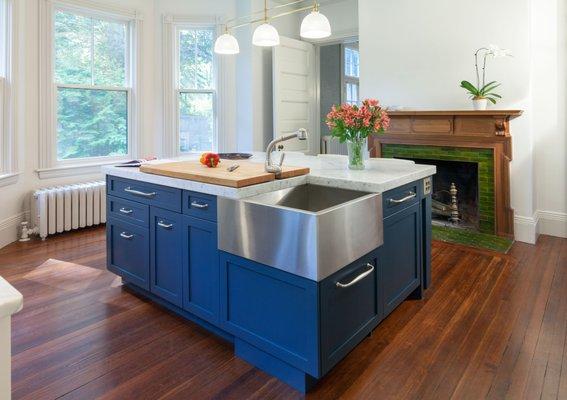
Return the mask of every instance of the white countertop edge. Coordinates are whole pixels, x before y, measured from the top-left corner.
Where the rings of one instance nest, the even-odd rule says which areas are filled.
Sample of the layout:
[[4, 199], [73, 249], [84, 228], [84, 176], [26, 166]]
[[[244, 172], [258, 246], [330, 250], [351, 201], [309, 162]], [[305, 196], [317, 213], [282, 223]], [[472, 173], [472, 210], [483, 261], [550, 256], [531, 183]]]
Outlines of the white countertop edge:
[[[101, 170], [104, 174], [187, 190], [234, 199], [239, 199], [308, 183], [347, 189], [377, 193], [381, 193], [426, 177], [435, 174], [437, 168], [432, 165], [420, 165], [407, 160], [385, 159], [372, 159], [367, 161], [367, 169], [360, 171], [349, 171], [346, 166], [346, 156], [328, 156], [318, 157], [293, 154], [288, 159], [290, 165], [300, 166], [304, 165], [312, 169], [309, 175], [273, 181], [241, 188], [234, 188], [140, 172], [138, 168], [125, 167], [103, 166]], [[258, 162], [263, 159], [263, 153], [254, 153], [253, 161]], [[158, 163], [182, 160], [182, 159], [158, 160]]]
[[22, 309], [23, 305], [23, 297], [21, 293], [7, 282], [4, 278], [0, 276], [0, 318], [3, 318], [9, 316], [18, 312]]

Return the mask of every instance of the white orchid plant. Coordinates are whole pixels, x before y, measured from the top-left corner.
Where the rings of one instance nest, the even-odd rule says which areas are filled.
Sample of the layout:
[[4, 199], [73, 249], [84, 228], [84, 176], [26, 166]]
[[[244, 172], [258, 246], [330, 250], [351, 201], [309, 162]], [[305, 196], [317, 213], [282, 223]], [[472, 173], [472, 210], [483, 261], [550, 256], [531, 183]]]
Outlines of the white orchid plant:
[[[491, 103], [496, 104], [497, 99], [501, 99], [501, 96], [493, 91], [501, 85], [495, 81], [493, 81], [486, 83], [486, 67], [488, 57], [497, 58], [512, 57], [511, 53], [508, 49], [503, 49], [496, 45], [491, 44], [485, 47], [480, 48], [474, 53], [476, 76], [476, 86], [466, 80], [462, 81], [460, 86], [469, 92], [473, 100], [488, 99]], [[480, 56], [482, 56], [482, 81], [481, 81], [478, 61]]]

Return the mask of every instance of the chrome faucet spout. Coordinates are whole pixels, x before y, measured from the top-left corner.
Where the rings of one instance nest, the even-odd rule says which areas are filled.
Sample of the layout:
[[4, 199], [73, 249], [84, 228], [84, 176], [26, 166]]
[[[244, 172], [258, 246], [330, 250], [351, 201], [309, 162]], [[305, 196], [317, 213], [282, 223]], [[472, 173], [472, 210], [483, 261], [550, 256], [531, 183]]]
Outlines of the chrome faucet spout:
[[272, 162], [271, 155], [276, 145], [281, 142], [296, 138], [299, 140], [305, 140], [308, 138], [307, 131], [302, 128], [297, 131], [291, 134], [281, 136], [271, 141], [267, 147], [266, 152], [265, 170], [270, 173], [274, 173], [277, 175], [281, 174], [284, 155], [281, 156], [280, 161], [277, 165]]

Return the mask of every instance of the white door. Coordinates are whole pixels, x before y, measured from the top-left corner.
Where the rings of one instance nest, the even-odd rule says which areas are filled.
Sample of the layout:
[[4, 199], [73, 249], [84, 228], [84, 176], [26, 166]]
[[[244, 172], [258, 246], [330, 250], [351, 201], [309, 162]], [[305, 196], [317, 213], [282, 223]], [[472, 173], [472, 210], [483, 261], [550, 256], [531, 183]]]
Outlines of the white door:
[[309, 43], [280, 36], [280, 45], [275, 47], [272, 54], [273, 60], [273, 114], [274, 138], [294, 132], [301, 128], [307, 129], [309, 139], [305, 141], [300, 141], [296, 139], [282, 143], [286, 151], [298, 151], [313, 154], [319, 153], [319, 141], [316, 120], [316, 84], [315, 51], [314, 46]]

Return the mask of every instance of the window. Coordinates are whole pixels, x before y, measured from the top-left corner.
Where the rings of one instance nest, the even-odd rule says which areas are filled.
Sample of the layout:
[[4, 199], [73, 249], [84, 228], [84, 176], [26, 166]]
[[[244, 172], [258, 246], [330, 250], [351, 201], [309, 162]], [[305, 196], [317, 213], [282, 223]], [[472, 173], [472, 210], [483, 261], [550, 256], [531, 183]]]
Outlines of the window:
[[216, 127], [216, 66], [213, 48], [216, 32], [214, 27], [189, 27], [177, 29], [177, 55], [178, 69], [177, 73], [178, 131], [179, 138], [178, 149], [180, 153], [210, 151], [217, 148]]
[[60, 10], [56, 10], [54, 18], [54, 79], [56, 86], [57, 112], [57, 160], [81, 159], [97, 157], [124, 156], [128, 154], [128, 116], [129, 80], [126, 67], [128, 56], [128, 24], [120, 21], [110, 21]]
[[116, 11], [104, 8], [83, 8], [77, 0], [53, 1], [41, 0], [42, 9], [43, 29], [41, 40], [42, 74], [41, 96], [45, 99], [52, 99], [53, 105], [48, 101], [41, 105], [40, 178], [44, 172], [79, 165], [97, 165], [136, 156], [136, 132], [138, 112], [134, 102], [137, 85], [137, 60], [136, 47], [139, 21], [135, 12]]
[[11, 24], [10, 13], [12, 4], [5, 0], [0, 0], [0, 186], [9, 183], [13, 183], [13, 179], [15, 167], [15, 160], [12, 147], [10, 118], [11, 112], [11, 105], [9, 95], [9, 86], [11, 86], [10, 67], [10, 54]]
[[345, 102], [354, 105], [360, 103], [359, 94], [359, 54], [358, 45], [347, 44], [343, 46], [344, 71], [343, 97]]

